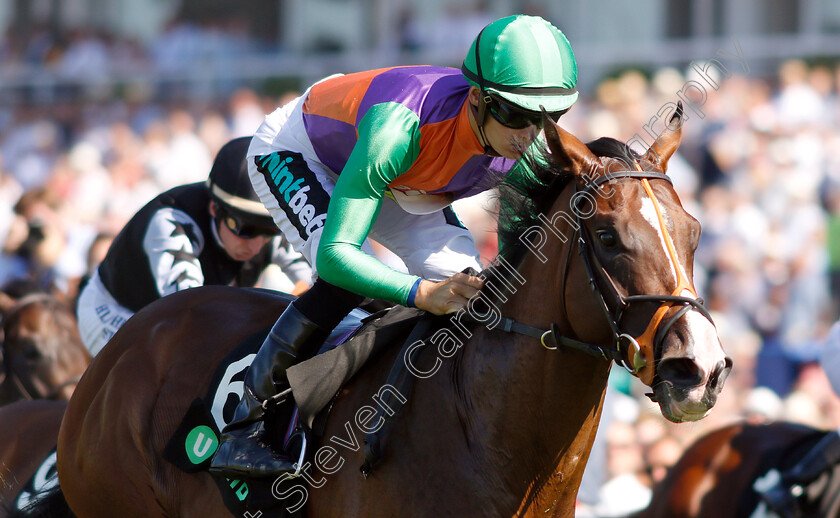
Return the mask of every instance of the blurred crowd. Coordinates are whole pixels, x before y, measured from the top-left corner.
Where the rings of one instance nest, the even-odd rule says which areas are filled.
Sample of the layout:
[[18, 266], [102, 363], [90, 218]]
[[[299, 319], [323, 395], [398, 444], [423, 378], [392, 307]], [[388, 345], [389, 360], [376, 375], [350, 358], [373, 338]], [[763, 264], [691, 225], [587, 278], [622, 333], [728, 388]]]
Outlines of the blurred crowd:
[[144, 43], [125, 35], [90, 26], [82, 25], [72, 30], [56, 31], [46, 23], [8, 31], [0, 42], [0, 57], [5, 67], [34, 66], [51, 71], [68, 80], [106, 78], [116, 67], [124, 70], [154, 68], [163, 72], [176, 71], [188, 64], [235, 57], [259, 49], [262, 43], [249, 34], [247, 24], [239, 16], [209, 17], [200, 22], [176, 18], [172, 19], [160, 35]]
[[[8, 71], [29, 66], [51, 72], [64, 81], [83, 80], [88, 83], [106, 79], [115, 71], [148, 71], [158, 74], [181, 75], [185, 69], [198, 64], [208, 68], [248, 54], [283, 51], [282, 44], [255, 36], [245, 18], [227, 13], [222, 16], [208, 13], [199, 20], [175, 17], [165, 26], [159, 35], [147, 41], [142, 41], [129, 35], [92, 26], [81, 25], [70, 30], [58, 31], [48, 23], [12, 28], [0, 39], [0, 60]], [[413, 5], [405, 4], [397, 15], [395, 36], [397, 48], [402, 51], [434, 50], [460, 52], [470, 44], [474, 34], [495, 18], [483, 0], [450, 4], [434, 22], [421, 24]], [[314, 44], [312, 51], [332, 51], [342, 49], [340, 42]], [[391, 41], [382, 41], [382, 45], [391, 45]]]
[[215, 153], [228, 139], [253, 133], [266, 113], [286, 99], [262, 98], [250, 90], [242, 88], [222, 103], [203, 103], [199, 106], [157, 104], [153, 101], [137, 104], [119, 102], [11, 107], [4, 115], [9, 118], [0, 131], [0, 239], [4, 244], [0, 260], [0, 281], [31, 275], [44, 286], [54, 285], [72, 300], [75, 296], [79, 279], [89, 273], [101, 257], [101, 249], [91, 249], [91, 244], [113, 237], [137, 210], [159, 193], [177, 185], [206, 180]]
[[[595, 490], [581, 489], [581, 502], [596, 516], [618, 516], [646, 503], [646, 490], [699, 434], [735, 420], [791, 420], [826, 429], [840, 427], [840, 400], [831, 390], [817, 360], [827, 329], [840, 317], [840, 131], [840, 69], [835, 65], [812, 65], [792, 59], [781, 64], [775, 77], [718, 76], [703, 105], [687, 109], [681, 148], [668, 167], [685, 207], [704, 227], [693, 271], [698, 289], [712, 311], [725, 349], [734, 358], [734, 368], [715, 410], [700, 423], [673, 425], [662, 420], [638, 381], [614, 368], [601, 435], [606, 450], [593, 452], [593, 466], [601, 478]], [[74, 299], [80, 281], [94, 269], [111, 240], [130, 216], [157, 194], [176, 185], [205, 180], [216, 151], [230, 138], [251, 134], [266, 115], [297, 93], [270, 98], [244, 86], [222, 102], [176, 103], [124, 98], [82, 102], [30, 103], [0, 107], [0, 285], [16, 278], [31, 278]], [[153, 49], [83, 31], [62, 42], [47, 41], [47, 32], [35, 31], [23, 46], [8, 42], [0, 48], [4, 61], [43, 63], [77, 73], [101, 73], [115, 59], [155, 60], [161, 67], [174, 66], [192, 52], [211, 52], [213, 40], [227, 52], [249, 44], [241, 33], [175, 24]], [[650, 75], [631, 70], [604, 80], [560, 121], [562, 125], [585, 141], [607, 135], [625, 141], [638, 134], [663, 105], [673, 101], [692, 73], [666, 67]], [[485, 263], [497, 252], [492, 195], [457, 203], [456, 209], [475, 236]], [[100, 70], [84, 70], [73, 59]], [[386, 262], [393, 263], [387, 252], [378, 248]]]

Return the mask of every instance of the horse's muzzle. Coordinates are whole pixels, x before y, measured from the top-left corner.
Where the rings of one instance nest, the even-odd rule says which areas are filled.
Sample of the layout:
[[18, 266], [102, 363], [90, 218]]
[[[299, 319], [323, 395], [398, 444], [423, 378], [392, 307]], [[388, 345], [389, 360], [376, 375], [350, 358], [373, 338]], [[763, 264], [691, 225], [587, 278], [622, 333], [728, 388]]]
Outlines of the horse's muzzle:
[[730, 357], [726, 356], [707, 373], [690, 357], [664, 359], [658, 366], [658, 374], [659, 382], [655, 384], [653, 399], [659, 403], [662, 414], [667, 419], [673, 422], [695, 421], [705, 417], [715, 404], [719, 395], [730, 372], [733, 364]]

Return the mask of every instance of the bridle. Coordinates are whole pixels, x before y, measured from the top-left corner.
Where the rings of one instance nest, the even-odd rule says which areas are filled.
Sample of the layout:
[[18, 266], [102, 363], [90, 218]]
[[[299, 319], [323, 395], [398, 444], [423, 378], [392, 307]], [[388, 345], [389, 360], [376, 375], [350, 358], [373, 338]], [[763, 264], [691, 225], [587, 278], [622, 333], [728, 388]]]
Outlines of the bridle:
[[[600, 262], [591, 244], [592, 237], [584, 222], [581, 210], [574, 210], [578, 252], [581, 257], [589, 280], [589, 284], [610, 327], [612, 335], [608, 346], [591, 344], [560, 335], [555, 322], [546, 330], [524, 324], [503, 316], [498, 325], [500, 329], [539, 338], [544, 347], [551, 350], [573, 349], [601, 358], [614, 361], [651, 386], [654, 376], [653, 360], [655, 351], [659, 350], [662, 341], [672, 326], [689, 311], [697, 311], [714, 324], [710, 314], [679, 266], [674, 245], [665, 223], [659, 203], [648, 181], [659, 179], [673, 183], [667, 174], [643, 170], [636, 164], [637, 171], [619, 171], [596, 177], [580, 190], [577, 186], [572, 199], [574, 204], [587, 197], [592, 197], [591, 191], [613, 180], [620, 179], [639, 179], [654, 205], [670, 259], [677, 274], [677, 287], [669, 294], [658, 294], [622, 295], [612, 277]], [[622, 330], [621, 323], [626, 311], [634, 304], [656, 302], [661, 303], [643, 333], [636, 337]], [[569, 246], [563, 269], [561, 293], [563, 293], [565, 307], [565, 289], [573, 246]], [[682, 307], [663, 323], [664, 316], [675, 306]], [[690, 293], [690, 297], [681, 294], [686, 291]]]
[[[77, 384], [81, 378], [81, 374], [71, 377], [58, 385], [45, 395], [40, 397], [34, 394], [34, 391], [27, 387], [19, 373], [11, 368], [3, 356], [3, 362], [6, 367], [6, 378], [26, 400], [45, 399], [52, 400], [58, 397], [63, 389], [69, 386]], [[52, 295], [36, 293], [22, 297], [20, 300], [0, 317], [0, 323], [5, 330], [6, 325], [12, 317], [26, 307], [36, 303], [47, 302], [53, 300]], [[5, 350], [5, 343], [3, 347]]]

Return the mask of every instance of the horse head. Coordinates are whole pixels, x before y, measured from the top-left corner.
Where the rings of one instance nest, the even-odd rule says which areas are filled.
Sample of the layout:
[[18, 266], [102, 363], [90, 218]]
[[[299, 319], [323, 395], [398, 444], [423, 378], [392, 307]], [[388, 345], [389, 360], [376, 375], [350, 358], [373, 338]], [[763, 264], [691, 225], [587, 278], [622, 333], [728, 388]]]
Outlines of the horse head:
[[541, 211], [540, 220], [560, 237], [553, 252], [539, 251], [546, 256], [565, 257], [556, 285], [563, 298], [558, 309], [566, 317], [558, 324], [562, 333], [594, 346], [607, 358], [614, 359], [654, 390], [649, 396], [659, 404], [662, 415], [673, 422], [692, 421], [704, 417], [713, 406], [733, 363], [723, 351], [713, 321], [693, 285], [693, 262], [701, 231], [699, 222], [685, 211], [666, 173], [668, 161], [679, 145], [683, 115], [679, 104], [664, 131], [642, 157], [617, 140], [604, 138], [585, 144], [546, 118], [546, 139], [548, 146], [548, 169], [565, 171], [567, 181], [560, 196], [547, 194], [548, 204]]
[[5, 300], [3, 311], [3, 335], [2, 355], [6, 376], [0, 394], [0, 405], [19, 399], [49, 399], [68, 400], [76, 383], [92, 359], [80, 339], [75, 317], [69, 307], [52, 295], [44, 294], [31, 294], [18, 299]]

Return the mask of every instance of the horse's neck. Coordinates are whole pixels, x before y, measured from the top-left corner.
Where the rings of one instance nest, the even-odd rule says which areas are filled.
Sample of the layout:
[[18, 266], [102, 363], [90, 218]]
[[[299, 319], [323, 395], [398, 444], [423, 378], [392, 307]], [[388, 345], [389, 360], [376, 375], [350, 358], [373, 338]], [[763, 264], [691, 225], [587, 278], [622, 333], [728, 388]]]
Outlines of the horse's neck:
[[556, 498], [559, 493], [576, 493], [597, 426], [608, 370], [604, 363], [574, 352], [564, 353], [543, 349], [538, 340], [526, 337], [515, 337], [500, 331], [475, 330], [474, 338], [466, 347], [456, 376], [456, 410], [473, 459], [488, 485], [515, 499], [517, 507], [543, 509], [551, 506], [544, 498]]
[[[577, 352], [562, 352], [545, 349], [537, 339], [479, 325], [452, 372], [460, 397], [459, 418], [468, 425], [468, 436], [482, 447], [471, 449], [483, 457], [487, 476], [502, 486], [520, 486], [511, 493], [523, 492], [522, 481], [527, 480], [532, 486], [525, 489], [530, 498], [539, 499], [538, 493], [558, 484], [560, 489], [575, 491], [596, 430], [609, 364]], [[540, 267], [535, 260], [526, 259], [519, 271], [525, 282], [501, 309], [501, 313], [518, 321], [547, 329], [553, 321], [563, 330], [569, 327], [564, 318], [563, 298], [559, 293], [563, 268], [555, 263], [552, 268]]]

